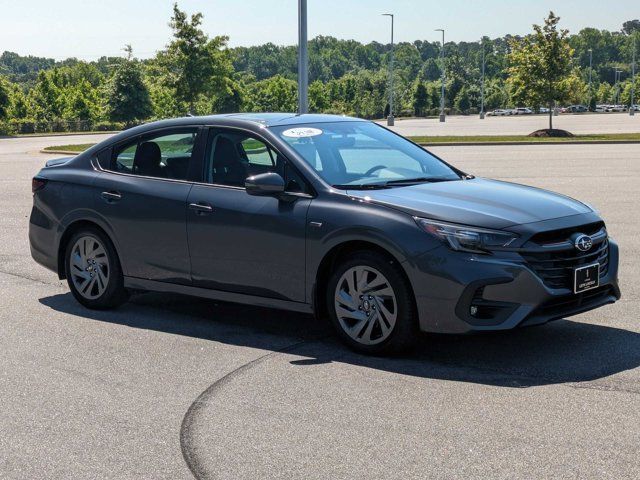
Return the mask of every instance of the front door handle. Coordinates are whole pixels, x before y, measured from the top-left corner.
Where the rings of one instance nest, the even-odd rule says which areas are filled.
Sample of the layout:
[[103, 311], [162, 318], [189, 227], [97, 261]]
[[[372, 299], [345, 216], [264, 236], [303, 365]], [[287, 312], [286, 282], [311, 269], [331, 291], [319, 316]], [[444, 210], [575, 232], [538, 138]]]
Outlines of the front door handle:
[[202, 202], [197, 202], [199, 203], [191, 203], [189, 204], [189, 208], [195, 211], [199, 214], [204, 214], [213, 212], [213, 208], [210, 204]]
[[122, 196], [119, 192], [115, 191], [105, 191], [101, 193], [101, 197], [108, 203], [114, 203], [120, 200], [121, 200]]

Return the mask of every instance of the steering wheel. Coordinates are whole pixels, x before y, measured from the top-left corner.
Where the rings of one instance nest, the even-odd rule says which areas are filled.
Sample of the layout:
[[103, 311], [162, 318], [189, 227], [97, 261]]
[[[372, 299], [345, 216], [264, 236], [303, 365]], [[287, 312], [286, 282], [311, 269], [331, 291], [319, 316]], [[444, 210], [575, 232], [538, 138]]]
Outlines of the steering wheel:
[[369, 177], [370, 176], [377, 171], [380, 170], [387, 168], [385, 165], [378, 165], [369, 169], [364, 175], [365, 177]]

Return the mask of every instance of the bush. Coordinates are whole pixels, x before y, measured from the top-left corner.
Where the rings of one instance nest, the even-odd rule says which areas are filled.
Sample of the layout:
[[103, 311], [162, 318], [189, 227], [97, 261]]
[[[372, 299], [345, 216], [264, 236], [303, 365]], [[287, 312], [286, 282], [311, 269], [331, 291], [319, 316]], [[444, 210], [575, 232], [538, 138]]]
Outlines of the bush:
[[118, 131], [124, 129], [124, 124], [121, 122], [116, 122], [103, 121], [99, 122], [96, 122], [93, 126], [92, 130], [97, 131]]
[[11, 119], [9, 122], [9, 132], [13, 134], [24, 134], [35, 133], [35, 122], [31, 119]]

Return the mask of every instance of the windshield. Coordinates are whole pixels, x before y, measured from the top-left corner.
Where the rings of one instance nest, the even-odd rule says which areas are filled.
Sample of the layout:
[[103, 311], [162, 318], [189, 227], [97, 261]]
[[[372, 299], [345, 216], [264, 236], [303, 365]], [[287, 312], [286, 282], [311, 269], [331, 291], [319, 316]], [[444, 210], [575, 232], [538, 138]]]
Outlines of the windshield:
[[462, 178], [455, 171], [420, 147], [385, 129], [376, 124], [368, 122], [336, 122], [330, 123], [307, 124], [298, 126], [271, 127], [273, 131], [299, 154], [328, 183], [337, 188], [387, 188], [420, 182], [458, 180]]

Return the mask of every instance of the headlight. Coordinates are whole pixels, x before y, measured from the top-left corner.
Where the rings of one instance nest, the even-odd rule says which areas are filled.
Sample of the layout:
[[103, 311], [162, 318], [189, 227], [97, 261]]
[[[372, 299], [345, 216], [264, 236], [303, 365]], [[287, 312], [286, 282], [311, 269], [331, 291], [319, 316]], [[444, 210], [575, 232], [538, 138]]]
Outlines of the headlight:
[[517, 234], [507, 232], [446, 223], [423, 218], [415, 217], [416, 223], [425, 231], [441, 240], [454, 250], [477, 253], [485, 253], [494, 249], [498, 249], [507, 247], [518, 238]]

